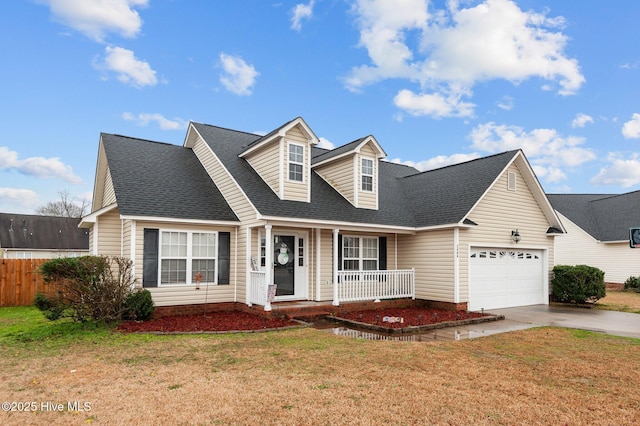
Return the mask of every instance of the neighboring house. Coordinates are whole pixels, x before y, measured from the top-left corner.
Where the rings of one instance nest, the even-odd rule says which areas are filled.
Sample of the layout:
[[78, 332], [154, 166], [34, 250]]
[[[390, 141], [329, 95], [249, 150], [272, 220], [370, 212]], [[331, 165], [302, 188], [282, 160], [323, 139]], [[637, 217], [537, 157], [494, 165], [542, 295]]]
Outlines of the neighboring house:
[[640, 227], [640, 190], [619, 195], [609, 194], [549, 194], [548, 197], [565, 227], [566, 234], [556, 240], [555, 247], [556, 254], [555, 263], [567, 265], [585, 264], [599, 268], [605, 272], [605, 282], [610, 283], [623, 284], [628, 277], [640, 275], [640, 248], [630, 248], [630, 228]]
[[79, 228], [80, 218], [57, 217], [34, 215], [0, 213], [0, 257], [7, 259], [45, 259], [63, 257], [74, 257], [89, 254], [89, 234], [87, 230]]
[[270, 307], [270, 284], [277, 284], [272, 302], [302, 300], [338, 304], [351, 301], [413, 297], [434, 302], [436, 306], [474, 310], [548, 303], [550, 270], [553, 265], [554, 236], [563, 232], [561, 224], [522, 151], [512, 151], [422, 173], [411, 167], [382, 160], [387, 155], [374, 136], [368, 136], [331, 150], [317, 148], [318, 138], [302, 118], [296, 118], [264, 136], [198, 123], [190, 123], [183, 146], [102, 133], [100, 137], [92, 213], [84, 217], [80, 226], [90, 228], [90, 245], [93, 254], [125, 256], [133, 260], [137, 283], [149, 289], [157, 306], [234, 302]]

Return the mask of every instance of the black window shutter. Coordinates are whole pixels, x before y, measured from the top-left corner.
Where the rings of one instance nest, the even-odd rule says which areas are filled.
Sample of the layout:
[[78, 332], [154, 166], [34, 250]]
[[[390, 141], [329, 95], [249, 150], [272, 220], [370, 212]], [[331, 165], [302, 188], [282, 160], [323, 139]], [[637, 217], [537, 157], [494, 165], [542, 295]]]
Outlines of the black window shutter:
[[342, 235], [338, 235], [338, 270], [342, 270], [343, 268], [343, 242]]
[[158, 287], [158, 273], [159, 251], [159, 229], [144, 229], [143, 250], [143, 287]]
[[379, 270], [387, 270], [387, 237], [379, 237], [378, 240], [379, 244], [378, 251], [379, 254], [378, 265]]
[[218, 232], [218, 284], [230, 284], [230, 232]]

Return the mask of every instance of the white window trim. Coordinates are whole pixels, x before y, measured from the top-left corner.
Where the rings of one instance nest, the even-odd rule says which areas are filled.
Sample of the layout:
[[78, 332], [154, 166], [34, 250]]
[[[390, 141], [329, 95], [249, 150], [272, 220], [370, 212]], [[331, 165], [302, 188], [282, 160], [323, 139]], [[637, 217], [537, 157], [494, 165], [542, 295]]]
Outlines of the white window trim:
[[[213, 259], [215, 266], [213, 281], [198, 283], [202, 286], [207, 285], [217, 285], [217, 281], [219, 265], [218, 260], [219, 246], [218, 231], [193, 230], [175, 229], [160, 229], [159, 233], [158, 268], [158, 287], [179, 287], [192, 286], [197, 285], [193, 279], [194, 273], [192, 269], [193, 260], [206, 259]], [[163, 256], [162, 249], [163, 235], [168, 232], [183, 233], [187, 233], [187, 253], [185, 258], [186, 262], [186, 283], [162, 283], [162, 263], [163, 259], [184, 259], [181, 257], [168, 257]], [[213, 234], [216, 242], [215, 257], [201, 257], [193, 258], [193, 234]]]
[[[365, 157], [361, 157], [360, 162], [360, 191], [368, 193], [373, 193], [375, 190], [375, 161], [373, 158]], [[363, 188], [363, 177], [371, 177], [371, 189], [369, 190]], [[364, 170], [364, 166], [363, 164], [365, 160], [371, 162], [371, 174], [365, 174]]]
[[[373, 270], [379, 270], [379, 260], [380, 252], [379, 237], [375, 236], [371, 236], [363, 235], [365, 236], [355, 235], [342, 235], [342, 264], [341, 266], [343, 271], [348, 271], [345, 268], [345, 261], [358, 260], [359, 269], [352, 271], [367, 271], [369, 270], [362, 269], [365, 261], [371, 261], [375, 260], [376, 264], [376, 268]], [[353, 257], [346, 257], [344, 252], [345, 244], [345, 238], [353, 238], [359, 240], [358, 247], [359, 252], [357, 258]], [[364, 245], [363, 243], [365, 239], [375, 239], [376, 243], [376, 258], [364, 258]]]
[[[286, 156], [287, 160], [286, 177], [288, 182], [303, 184], [305, 183], [305, 160], [306, 154], [305, 145], [289, 141], [287, 143], [287, 147]], [[290, 178], [290, 164], [300, 165], [302, 169], [302, 180], [295, 180]], [[290, 153], [291, 146], [297, 146], [302, 148], [302, 162], [292, 161], [290, 157], [291, 151]]]

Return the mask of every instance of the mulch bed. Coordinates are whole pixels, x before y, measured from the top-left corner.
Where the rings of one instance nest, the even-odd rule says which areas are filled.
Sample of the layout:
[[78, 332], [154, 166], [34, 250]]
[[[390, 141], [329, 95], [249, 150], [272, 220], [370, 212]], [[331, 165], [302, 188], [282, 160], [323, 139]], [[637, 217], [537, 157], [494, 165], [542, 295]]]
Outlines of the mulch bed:
[[203, 314], [168, 316], [146, 321], [126, 321], [120, 324], [117, 330], [124, 332], [184, 333], [207, 332], [250, 331], [299, 326], [298, 322], [287, 319], [277, 318], [268, 318], [255, 314], [239, 311], [222, 311]]
[[409, 327], [415, 327], [480, 318], [486, 317], [490, 317], [490, 315], [474, 312], [456, 311], [450, 311], [438, 309], [430, 309], [419, 307], [409, 307], [405, 308], [391, 308], [359, 311], [340, 314], [339, 318], [345, 319], [354, 322], [367, 324], [390, 329], [397, 329]]
[[[300, 323], [289, 319], [276, 317], [266, 318], [260, 315], [241, 311], [225, 311], [223, 312], [211, 312], [204, 314], [167, 316], [145, 321], [126, 321], [120, 324], [117, 330], [123, 332], [184, 333], [207, 332], [252, 331], [300, 326]], [[398, 329], [479, 318], [489, 316], [478, 313], [459, 311], [458, 312], [418, 307], [408, 307], [406, 308], [389, 308], [341, 313], [338, 317], [351, 321], [389, 329]]]

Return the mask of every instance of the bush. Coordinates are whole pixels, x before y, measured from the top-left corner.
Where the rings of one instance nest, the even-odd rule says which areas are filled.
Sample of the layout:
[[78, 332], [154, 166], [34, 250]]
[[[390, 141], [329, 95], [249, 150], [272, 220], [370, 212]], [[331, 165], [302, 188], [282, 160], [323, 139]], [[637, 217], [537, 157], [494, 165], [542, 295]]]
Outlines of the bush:
[[632, 276], [625, 281], [623, 289], [631, 291], [640, 292], [640, 278]]
[[37, 293], [34, 299], [34, 303], [35, 307], [42, 311], [44, 316], [49, 320], [53, 321], [58, 319], [62, 317], [65, 309], [63, 305], [53, 303], [45, 294]]
[[139, 290], [132, 292], [125, 301], [125, 311], [123, 317], [124, 319], [139, 320], [148, 320], [154, 312], [154, 305], [151, 294], [148, 290], [144, 289], [143, 290], [139, 289]]
[[[56, 285], [57, 294], [46, 302], [41, 296], [38, 301], [39, 307], [49, 305], [49, 309], [41, 309], [48, 319], [57, 319], [64, 314], [70, 316], [76, 321], [86, 321], [90, 319], [98, 321], [113, 321], [121, 319], [125, 310], [125, 302], [131, 293], [134, 282], [131, 272], [132, 264], [130, 260], [120, 257], [82, 256], [84, 257], [51, 259], [40, 266], [40, 272], [44, 277], [45, 283]], [[117, 272], [113, 271], [116, 266]]]
[[557, 265], [553, 268], [552, 293], [554, 300], [560, 302], [580, 304], [589, 303], [594, 303], [598, 300], [606, 295], [606, 289], [604, 279], [604, 272], [597, 268], [586, 265], [569, 266], [565, 265]]

